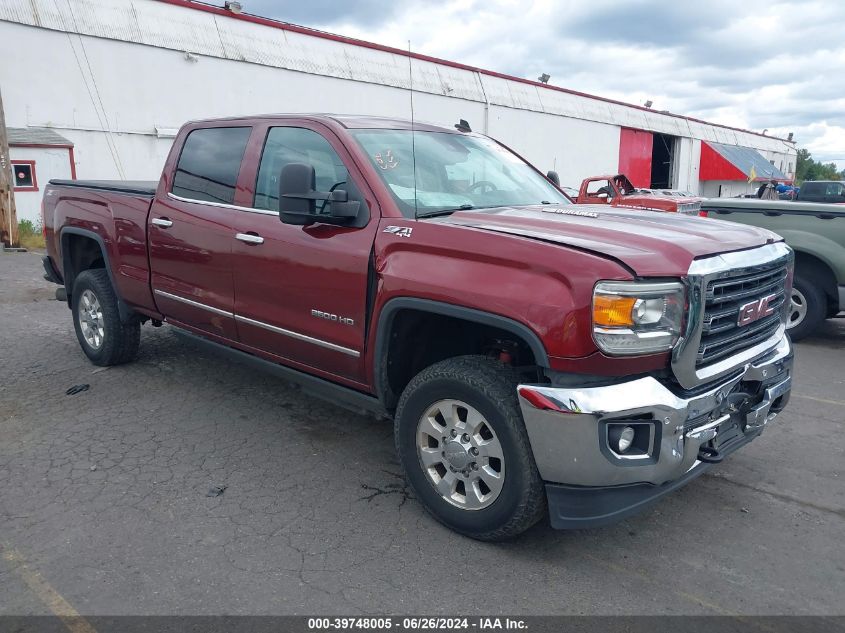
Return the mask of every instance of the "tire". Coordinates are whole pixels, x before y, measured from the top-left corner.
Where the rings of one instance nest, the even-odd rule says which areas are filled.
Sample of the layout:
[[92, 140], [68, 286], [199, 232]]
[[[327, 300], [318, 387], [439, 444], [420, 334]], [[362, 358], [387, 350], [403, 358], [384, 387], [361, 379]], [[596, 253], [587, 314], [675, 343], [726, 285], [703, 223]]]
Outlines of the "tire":
[[[428, 367], [413, 378], [401, 395], [395, 417], [395, 439], [398, 455], [410, 485], [426, 510], [447, 527], [472, 538], [485, 541], [507, 540], [525, 531], [544, 516], [546, 509], [545, 490], [534, 460], [518, 403], [515, 374], [510, 367], [498, 361], [479, 356], [464, 356], [445, 360]], [[457, 425], [458, 434], [453, 438], [449, 429]], [[441, 485], [448, 495], [441, 494], [436, 485]]]
[[110, 281], [107, 271], [103, 269], [92, 269], [81, 272], [76, 278], [73, 285], [71, 306], [75, 331], [83, 351], [92, 363], [99, 366], [110, 366], [130, 362], [136, 357], [140, 340], [140, 323], [136, 321], [125, 323], [121, 322], [116, 295]]
[[788, 332], [792, 341], [798, 341], [810, 335], [821, 323], [825, 318], [827, 311], [827, 304], [825, 292], [801, 273], [795, 273], [792, 293], [790, 299], [792, 303], [787, 323]]

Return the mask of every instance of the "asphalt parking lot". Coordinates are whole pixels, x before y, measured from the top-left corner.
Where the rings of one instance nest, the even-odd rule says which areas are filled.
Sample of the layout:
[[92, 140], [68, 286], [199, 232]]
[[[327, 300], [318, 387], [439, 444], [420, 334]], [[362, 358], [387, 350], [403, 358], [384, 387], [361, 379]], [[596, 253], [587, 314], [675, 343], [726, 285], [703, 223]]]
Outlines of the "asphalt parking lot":
[[[828, 321], [817, 336], [797, 345], [796, 382], [790, 406], [757, 441], [644, 514], [607, 529], [558, 533], [542, 523], [511, 544], [483, 544], [458, 536], [431, 520], [404, 487], [393, 449], [391, 425], [313, 400], [282, 381], [204, 354], [174, 335], [170, 328], [143, 327], [140, 357], [134, 364], [104, 369], [91, 366], [78, 347], [67, 306], [54, 300], [55, 287], [41, 279], [40, 255], [29, 253], [0, 256], [0, 614], [48, 614], [62, 607], [84, 614], [709, 614], [845, 614], [845, 439], [845, 319]], [[88, 383], [89, 390], [66, 396], [68, 387]], [[227, 486], [220, 496], [207, 496], [214, 485]]]

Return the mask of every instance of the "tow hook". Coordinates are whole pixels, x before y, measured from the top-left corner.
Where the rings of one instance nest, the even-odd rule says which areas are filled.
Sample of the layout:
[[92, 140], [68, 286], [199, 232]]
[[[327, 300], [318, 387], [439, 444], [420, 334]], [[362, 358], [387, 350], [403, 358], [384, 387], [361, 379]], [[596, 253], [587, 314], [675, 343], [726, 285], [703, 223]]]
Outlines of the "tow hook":
[[726, 404], [729, 412], [734, 413], [739, 412], [743, 415], [750, 408], [748, 403], [753, 396], [751, 393], [740, 391], [736, 391], [728, 396], [726, 399]]
[[701, 462], [714, 464], [723, 461], [724, 455], [714, 447], [708, 446], [700, 446], [697, 458]]

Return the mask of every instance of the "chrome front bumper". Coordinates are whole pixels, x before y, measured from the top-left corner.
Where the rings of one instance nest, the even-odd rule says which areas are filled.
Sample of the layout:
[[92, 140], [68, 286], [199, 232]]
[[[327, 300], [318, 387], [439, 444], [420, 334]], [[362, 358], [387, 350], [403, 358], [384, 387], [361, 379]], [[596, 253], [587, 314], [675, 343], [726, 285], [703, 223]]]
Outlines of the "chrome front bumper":
[[[743, 443], [757, 436], [764, 426], [776, 416], [788, 399], [791, 386], [793, 352], [788, 337], [784, 336], [772, 351], [746, 365], [728, 378], [689, 397], [679, 396], [652, 376], [598, 387], [576, 388], [524, 384], [518, 386], [519, 401], [536, 463], [543, 480], [550, 483], [584, 487], [607, 487], [637, 484], [648, 484], [658, 487], [683, 477], [701, 464], [698, 458], [703, 446], [729, 430]], [[648, 455], [627, 457], [610, 450], [607, 439], [606, 423], [628, 421], [653, 425]]]

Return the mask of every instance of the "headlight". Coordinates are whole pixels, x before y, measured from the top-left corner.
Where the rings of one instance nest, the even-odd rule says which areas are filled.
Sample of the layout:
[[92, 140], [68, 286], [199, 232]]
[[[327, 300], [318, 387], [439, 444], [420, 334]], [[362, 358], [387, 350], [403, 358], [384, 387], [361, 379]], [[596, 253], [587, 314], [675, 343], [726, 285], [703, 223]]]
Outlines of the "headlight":
[[599, 282], [594, 289], [593, 302], [593, 337], [599, 348], [610, 355], [637, 355], [663, 352], [672, 349], [680, 336], [684, 320], [685, 304], [684, 288], [681, 283], [617, 282]]

